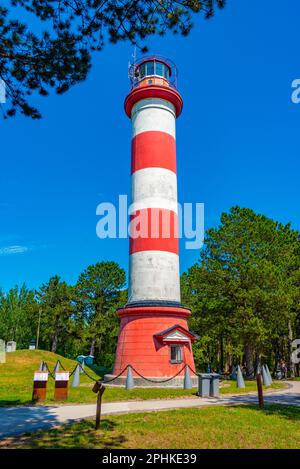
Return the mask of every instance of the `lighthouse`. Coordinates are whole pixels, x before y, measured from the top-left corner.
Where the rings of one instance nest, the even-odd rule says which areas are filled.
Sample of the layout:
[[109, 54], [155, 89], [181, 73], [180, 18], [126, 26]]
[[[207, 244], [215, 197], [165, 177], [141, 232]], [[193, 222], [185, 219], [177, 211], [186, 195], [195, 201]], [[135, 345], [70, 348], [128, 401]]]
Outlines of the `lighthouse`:
[[128, 303], [117, 312], [121, 322], [113, 374], [114, 377], [121, 374], [116, 381], [119, 385], [125, 381], [127, 372], [121, 373], [127, 366], [131, 366], [136, 385], [163, 385], [182, 386], [186, 365], [194, 370], [192, 344], [197, 337], [188, 328], [187, 320], [192, 312], [181, 304], [180, 289], [178, 228], [177, 176], [176, 163], [176, 120], [182, 112], [183, 100], [177, 88], [177, 69], [171, 61], [159, 56], [151, 56], [143, 58], [130, 67], [131, 89], [125, 100], [125, 112], [131, 120], [132, 130], [131, 153], [131, 192]]

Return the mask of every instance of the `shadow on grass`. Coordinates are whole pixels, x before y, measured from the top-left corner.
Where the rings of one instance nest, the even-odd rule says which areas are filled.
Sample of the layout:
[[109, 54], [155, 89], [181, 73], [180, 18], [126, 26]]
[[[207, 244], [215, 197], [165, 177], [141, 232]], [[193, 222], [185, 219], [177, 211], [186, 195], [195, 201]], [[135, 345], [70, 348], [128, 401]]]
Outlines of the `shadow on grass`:
[[[36, 449], [40, 448], [47, 449], [90, 449], [94, 448], [103, 449], [125, 449], [128, 444], [129, 439], [127, 433], [130, 429], [126, 429], [126, 421], [125, 427], [114, 420], [107, 418], [101, 420], [100, 430], [95, 431], [95, 423], [94, 419], [90, 419], [76, 422], [69, 421], [63, 426], [56, 427], [58, 424], [52, 416], [41, 408], [37, 408], [27, 423], [32, 423], [32, 419], [38, 419], [39, 423], [43, 422], [46, 431], [39, 431], [35, 433], [28, 433], [21, 436], [12, 436], [9, 438], [3, 438], [2, 443], [0, 440], [0, 447], [5, 448], [32, 448]], [[269, 416], [275, 416], [290, 422], [300, 422], [300, 408], [296, 406], [289, 406], [277, 404], [267, 404], [262, 410], [256, 405], [250, 404], [233, 406], [242, 410], [255, 411], [267, 418]], [[23, 432], [26, 432], [26, 423], [24, 420]], [[219, 410], [215, 406], [214, 413]], [[10, 417], [8, 411], [6, 417]]]
[[21, 437], [8, 438], [7, 443], [3, 442], [2, 447], [14, 448], [19, 447], [36, 449], [40, 448], [47, 449], [66, 449], [95, 448], [108, 449], [117, 448], [122, 449], [127, 440], [124, 435], [114, 435], [113, 433], [118, 425], [114, 422], [108, 419], [102, 419], [100, 430], [96, 431], [94, 421], [90, 420], [85, 420], [80, 422], [74, 423], [70, 426], [67, 424], [59, 428], [50, 429], [46, 432], [37, 432], [33, 434], [26, 434]]
[[1, 399], [0, 402], [0, 408], [4, 407], [13, 406], [21, 406], [19, 405], [29, 406], [27, 405], [33, 406], [35, 405], [33, 401], [31, 400], [26, 401], [19, 399], [14, 399], [10, 400], [6, 399]]
[[240, 406], [241, 408], [259, 411], [266, 416], [275, 415], [288, 420], [296, 422], [299, 421], [300, 423], [300, 407], [297, 406], [276, 404], [266, 404], [261, 410], [258, 406], [250, 405], [246, 405]]

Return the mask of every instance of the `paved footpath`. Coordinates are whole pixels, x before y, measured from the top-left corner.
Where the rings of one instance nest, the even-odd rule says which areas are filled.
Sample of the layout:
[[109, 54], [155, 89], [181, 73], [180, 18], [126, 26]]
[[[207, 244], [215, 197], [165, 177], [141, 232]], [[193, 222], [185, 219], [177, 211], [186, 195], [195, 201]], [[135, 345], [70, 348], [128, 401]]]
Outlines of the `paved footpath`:
[[[11, 436], [20, 435], [26, 432], [33, 432], [40, 429], [44, 429], [54, 427], [66, 423], [70, 423], [85, 418], [95, 416], [96, 408], [94, 404], [81, 404], [77, 405], [43, 406], [28, 406], [0, 407], [0, 439]], [[248, 394], [246, 395], [234, 395], [226, 396], [224, 395], [219, 398], [189, 398], [158, 400], [132, 401], [105, 403], [102, 406], [102, 415], [108, 415], [124, 413], [155, 411], [160, 411], [172, 409], [200, 407], [210, 405], [229, 405], [257, 403], [257, 394]], [[284, 404], [300, 406], [300, 381], [289, 382], [289, 388], [282, 390], [276, 390], [265, 393], [265, 402], [268, 404]]]

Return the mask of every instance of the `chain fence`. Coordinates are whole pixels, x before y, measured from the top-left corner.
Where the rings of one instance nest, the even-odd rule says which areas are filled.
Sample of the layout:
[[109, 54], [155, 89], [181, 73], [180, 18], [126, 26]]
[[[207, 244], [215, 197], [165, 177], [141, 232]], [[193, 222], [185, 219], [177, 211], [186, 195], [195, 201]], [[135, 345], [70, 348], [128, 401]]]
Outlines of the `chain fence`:
[[59, 359], [58, 360], [56, 365], [59, 364], [61, 368], [65, 371], [66, 371], [66, 369], [63, 365]]
[[118, 378], [127, 370], [130, 365], [127, 365], [118, 375], [113, 378], [109, 380], [104, 381], [105, 384], [108, 383], [112, 382], [116, 380]]
[[187, 366], [192, 373], [199, 377], [200, 376], [199, 373], [198, 373], [194, 370], [192, 369], [190, 365], [187, 365]]
[[53, 378], [55, 381], [55, 376], [51, 371], [49, 368], [48, 364], [45, 362], [43, 362], [43, 367], [47, 368], [46, 369], [46, 370], [52, 379]]
[[185, 369], [186, 365], [184, 365], [182, 369], [178, 371], [175, 375], [169, 378], [161, 380], [155, 380], [151, 379], [144, 376], [140, 373], [133, 367], [131, 365], [132, 370], [139, 376], [143, 379], [149, 382], [156, 383], [165, 383], [170, 381], [175, 378]]
[[[148, 382], [160, 384], [161, 383], [166, 383], [172, 380], [182, 373], [187, 367], [193, 374], [199, 377], [200, 375], [188, 365], [185, 364], [178, 372], [171, 377], [161, 380], [148, 378], [143, 375], [130, 364], [126, 365], [122, 371], [117, 375], [110, 379], [105, 380], [99, 377], [99, 379], [95, 378], [88, 373], [82, 365], [81, 363], [78, 363], [70, 373], [69, 376], [72, 377], [78, 367], [90, 380], [94, 382], [101, 381], [105, 384], [112, 383], [125, 373], [128, 369], [130, 367], [136, 375]], [[47, 363], [43, 361], [43, 365], [51, 378], [55, 380], [55, 371], [56, 365], [52, 373]], [[66, 371], [66, 369], [58, 359], [58, 362], [63, 370]]]

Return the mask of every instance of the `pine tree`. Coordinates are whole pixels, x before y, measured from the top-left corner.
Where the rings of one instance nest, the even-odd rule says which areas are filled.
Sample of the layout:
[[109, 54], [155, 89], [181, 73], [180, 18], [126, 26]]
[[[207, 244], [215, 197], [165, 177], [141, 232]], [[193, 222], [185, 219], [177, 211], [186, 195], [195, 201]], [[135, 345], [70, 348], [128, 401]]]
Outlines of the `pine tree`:
[[[23, 115], [36, 119], [41, 117], [40, 112], [27, 99], [34, 91], [46, 97], [52, 88], [58, 93], [62, 93], [86, 78], [91, 67], [91, 59], [93, 52], [102, 50], [106, 42], [115, 43], [126, 40], [143, 50], [147, 49], [139, 44], [144, 42], [148, 36], [155, 34], [163, 35], [169, 30], [186, 36], [192, 27], [192, 14], [202, 12], [206, 18], [212, 17], [216, 6], [222, 8], [225, 4], [225, 0], [187, 0], [181, 1], [155, 0], [12, 0], [10, 9], [0, 6], [0, 78], [5, 85], [7, 98], [10, 104], [9, 110], [3, 111], [4, 117], [13, 116], [18, 109]], [[27, 23], [23, 18], [28, 18]]]

